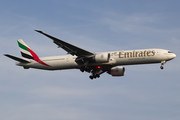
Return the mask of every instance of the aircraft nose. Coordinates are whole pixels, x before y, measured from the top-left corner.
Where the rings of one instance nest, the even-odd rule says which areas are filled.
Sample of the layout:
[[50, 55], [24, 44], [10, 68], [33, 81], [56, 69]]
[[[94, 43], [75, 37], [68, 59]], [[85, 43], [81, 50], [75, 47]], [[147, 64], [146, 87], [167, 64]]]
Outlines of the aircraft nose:
[[169, 56], [170, 59], [174, 59], [176, 57], [176, 53], [175, 55], [174, 53]]
[[172, 53], [168, 55], [168, 58], [171, 60], [175, 58], [176, 56], [176, 54]]
[[176, 54], [173, 54], [172, 57], [175, 58], [176, 56]]

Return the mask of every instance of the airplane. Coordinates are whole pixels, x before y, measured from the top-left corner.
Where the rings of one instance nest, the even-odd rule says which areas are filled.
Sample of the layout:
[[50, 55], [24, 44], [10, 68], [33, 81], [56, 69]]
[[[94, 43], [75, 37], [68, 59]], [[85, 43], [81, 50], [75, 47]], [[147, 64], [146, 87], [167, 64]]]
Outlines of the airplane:
[[174, 53], [168, 50], [162, 49], [154, 49], [156, 48], [150, 49], [129, 50], [123, 51], [102, 52], [100, 53], [93, 53], [66, 42], [60, 39], [54, 37], [39, 30], [35, 30], [35, 31], [40, 33], [53, 40], [54, 43], [59, 47], [65, 50], [69, 55], [58, 56], [44, 57], [39, 58], [37, 54], [21, 39], [17, 40], [20, 50], [22, 57], [22, 58], [17, 57], [9, 54], [3, 54], [6, 56], [16, 61], [16, 66], [21, 66], [25, 69], [33, 68], [37, 69], [48, 70], [57, 70], [74, 69], [78, 69], [82, 72], [87, 72], [91, 74], [89, 77], [91, 79], [99, 78], [101, 74], [105, 73], [106, 72], [111, 75], [114, 76], [124, 76], [125, 74], [125, 67], [121, 67], [125, 65], [147, 64], [157, 63], [161, 63], [160, 69], [164, 69], [163, 65], [168, 61], [173, 59], [177, 56]]

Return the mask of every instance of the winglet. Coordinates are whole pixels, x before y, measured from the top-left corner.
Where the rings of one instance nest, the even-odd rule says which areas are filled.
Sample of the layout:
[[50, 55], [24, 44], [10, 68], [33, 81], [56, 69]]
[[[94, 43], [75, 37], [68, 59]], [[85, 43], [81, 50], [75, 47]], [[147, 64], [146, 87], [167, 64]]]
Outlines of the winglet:
[[43, 32], [39, 30], [35, 30], [36, 32], [43, 33]]

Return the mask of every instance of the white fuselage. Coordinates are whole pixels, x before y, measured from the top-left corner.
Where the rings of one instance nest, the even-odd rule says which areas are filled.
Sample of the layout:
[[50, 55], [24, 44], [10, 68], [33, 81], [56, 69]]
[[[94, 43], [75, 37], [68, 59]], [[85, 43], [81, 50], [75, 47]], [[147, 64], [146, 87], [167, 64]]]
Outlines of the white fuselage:
[[[176, 57], [177, 56], [173, 53], [167, 50], [161, 49], [142, 49], [138, 50], [130, 50], [122, 51], [104, 52], [105, 53], [110, 53], [110, 57], [109, 62], [103, 63], [92, 63], [88, 64], [89, 66], [102, 65], [110, 65], [115, 66], [139, 64], [145, 64], [156, 63], [160, 63], [163, 61], [168, 61]], [[43, 62], [49, 65], [50, 66], [46, 66], [39, 63], [33, 60], [29, 63], [23, 63], [17, 62], [16, 65], [21, 66], [22, 66], [25, 68], [32, 68], [48, 70], [54, 70], [73, 69], [78, 69], [79, 67], [75, 60], [77, 57], [78, 56], [67, 55], [63, 55], [65, 56], [60, 56], [44, 57], [40, 58]]]

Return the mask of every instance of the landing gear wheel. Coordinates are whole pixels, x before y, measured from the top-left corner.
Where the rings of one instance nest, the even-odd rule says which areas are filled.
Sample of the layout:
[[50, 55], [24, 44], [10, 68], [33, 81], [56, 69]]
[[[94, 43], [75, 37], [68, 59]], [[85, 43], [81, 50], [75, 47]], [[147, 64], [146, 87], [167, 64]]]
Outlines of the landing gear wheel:
[[93, 79], [93, 76], [89, 76], [90, 79]]
[[82, 69], [79, 70], [82, 72], [84, 72], [84, 70]]
[[99, 78], [101, 76], [98, 74], [96, 74], [96, 77]]
[[92, 75], [94, 76], [92, 77], [96, 79], [96, 75]]
[[164, 69], [164, 67], [162, 66], [160, 66], [160, 69]]
[[85, 68], [81, 67], [80, 70], [82, 72], [86, 71], [85, 70]]

